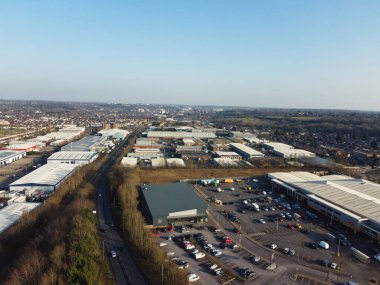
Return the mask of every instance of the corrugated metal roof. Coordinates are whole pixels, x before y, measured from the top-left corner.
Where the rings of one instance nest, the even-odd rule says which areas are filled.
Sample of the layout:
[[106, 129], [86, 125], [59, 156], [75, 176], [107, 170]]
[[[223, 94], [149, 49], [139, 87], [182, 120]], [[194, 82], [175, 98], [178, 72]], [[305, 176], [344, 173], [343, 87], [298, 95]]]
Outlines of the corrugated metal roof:
[[40, 203], [31, 203], [33, 202], [24, 203], [16, 202], [18, 203], [13, 203], [7, 206], [0, 210], [0, 233], [2, 232], [17, 221], [23, 214], [29, 212], [42, 204]]
[[357, 179], [343, 175], [325, 176], [318, 176], [314, 174], [306, 172], [290, 172], [288, 173], [270, 173], [269, 176], [304, 190], [311, 194], [333, 203], [342, 208], [351, 211], [357, 215], [368, 218], [380, 223], [380, 185], [361, 179]]
[[5, 160], [12, 157], [22, 154], [26, 153], [24, 152], [26, 151], [22, 151], [0, 150], [0, 160]]
[[75, 142], [73, 142], [61, 148], [61, 151], [90, 151], [91, 148], [96, 144], [102, 140], [104, 140], [104, 137], [100, 136], [87, 136]]
[[263, 156], [265, 155], [260, 152], [252, 148], [240, 143], [231, 143], [230, 145], [245, 152], [246, 153], [252, 155], [259, 155]]
[[98, 155], [97, 154], [96, 152], [90, 152], [82, 151], [84, 152], [72, 151], [74, 152], [68, 151], [64, 151], [62, 152], [57, 152], [52, 154], [48, 159], [49, 160], [89, 160], [93, 158], [93, 157]]
[[21, 178], [10, 184], [10, 186], [39, 185], [43, 185], [54, 186], [57, 184], [70, 174], [78, 165], [61, 163], [57, 163], [55, 164], [46, 164], [37, 169]]

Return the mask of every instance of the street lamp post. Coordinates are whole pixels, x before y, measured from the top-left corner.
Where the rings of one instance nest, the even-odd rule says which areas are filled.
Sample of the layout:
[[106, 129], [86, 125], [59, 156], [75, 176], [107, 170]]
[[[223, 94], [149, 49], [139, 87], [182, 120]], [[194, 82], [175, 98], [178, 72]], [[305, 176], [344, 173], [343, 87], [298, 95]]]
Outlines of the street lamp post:
[[340, 244], [341, 238], [339, 238], [338, 242], [337, 255], [339, 258], [340, 254]]

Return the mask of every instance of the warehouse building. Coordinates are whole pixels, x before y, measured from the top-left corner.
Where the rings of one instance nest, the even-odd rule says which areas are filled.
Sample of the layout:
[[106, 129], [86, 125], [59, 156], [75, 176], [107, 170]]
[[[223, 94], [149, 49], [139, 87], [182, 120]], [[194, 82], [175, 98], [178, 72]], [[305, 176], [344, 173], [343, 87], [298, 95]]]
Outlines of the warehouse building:
[[165, 158], [155, 158], [153, 159], [152, 160], [152, 168], [161, 168], [166, 167], [166, 163]]
[[138, 161], [138, 159], [133, 157], [123, 157], [121, 161], [121, 165], [128, 168], [133, 168], [137, 167]]
[[215, 132], [191, 131], [193, 132], [181, 131], [148, 131], [147, 133], [147, 137], [150, 138], [154, 137], [155, 138], [174, 138], [178, 139], [182, 138], [193, 138], [197, 139], [208, 138], [216, 138], [216, 136]]
[[56, 190], [62, 182], [72, 174], [77, 165], [71, 164], [52, 163], [50, 164], [46, 164], [28, 174], [17, 180], [9, 185], [9, 190], [18, 192], [25, 191], [26, 195], [31, 194], [35, 191], [52, 192]]
[[7, 146], [1, 148], [2, 150], [21, 151], [30, 152], [37, 151], [38, 149], [38, 145], [34, 143], [30, 142], [20, 141], [15, 141], [13, 142], [12, 142]]
[[202, 200], [195, 192], [193, 188], [190, 184], [182, 182], [174, 183], [160, 185], [148, 184], [141, 187], [143, 202], [148, 224], [152, 225], [155, 227], [163, 227], [185, 222], [196, 222], [207, 221], [207, 203]]
[[19, 220], [21, 216], [33, 210], [42, 204], [40, 203], [24, 203], [16, 202], [18, 203], [13, 203], [5, 207], [0, 210], [0, 234], [4, 231]]
[[222, 167], [236, 167], [240, 166], [235, 162], [237, 161], [227, 157], [216, 157], [218, 158], [213, 158], [214, 163], [219, 166]]
[[184, 160], [180, 158], [168, 158], [166, 159], [167, 167], [176, 168], [185, 168], [186, 166]]
[[300, 149], [297, 149], [290, 145], [285, 144], [276, 142], [267, 142], [263, 144], [265, 148], [269, 149], [272, 153], [280, 157], [285, 158], [311, 158], [316, 156], [315, 153]]
[[24, 151], [14, 151], [0, 150], [0, 167], [2, 167], [16, 161], [25, 157], [26, 157], [26, 152]]
[[109, 138], [109, 137], [113, 139], [120, 140], [121, 140], [125, 139], [130, 132], [125, 130], [119, 129], [115, 128], [117, 129], [105, 129], [98, 132], [100, 134], [104, 137]]
[[104, 140], [106, 139], [101, 136], [87, 136], [75, 142], [73, 142], [61, 148], [61, 151], [80, 151], [78, 152], [87, 151], [92, 151], [97, 148], [98, 145]]
[[57, 152], [51, 155], [47, 160], [47, 164], [54, 163], [60, 163], [75, 164], [79, 165], [93, 163], [91, 162], [95, 161], [98, 156], [99, 155], [95, 152], [91, 152], [83, 151], [85, 152], [75, 151], [60, 151], [62, 152]]
[[146, 152], [129, 152], [127, 155], [127, 157], [138, 158], [136, 159], [143, 160], [151, 160], [155, 158], [163, 158], [164, 156], [165, 155], [161, 152], [155, 152], [150, 151]]
[[230, 145], [231, 149], [241, 155], [246, 159], [260, 158], [264, 157], [264, 154], [243, 144], [239, 143], [231, 143]]
[[235, 152], [229, 151], [215, 151], [215, 155], [219, 158], [228, 158], [232, 160], [240, 160], [243, 158], [240, 155]]
[[320, 176], [307, 172], [291, 172], [287, 173], [281, 172], [268, 174], [272, 184], [273, 189], [276, 189], [296, 198], [298, 200], [306, 202], [308, 206], [329, 217], [331, 222], [336, 221], [356, 231], [360, 231], [380, 241], [380, 185], [363, 179], [356, 179], [348, 176], [340, 175], [332, 175]]

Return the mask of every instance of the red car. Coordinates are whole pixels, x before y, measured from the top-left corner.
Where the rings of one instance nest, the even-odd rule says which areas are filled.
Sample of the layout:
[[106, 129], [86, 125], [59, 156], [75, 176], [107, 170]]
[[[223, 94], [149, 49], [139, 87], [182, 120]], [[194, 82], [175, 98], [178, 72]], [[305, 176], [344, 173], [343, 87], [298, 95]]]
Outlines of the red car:
[[226, 238], [222, 241], [225, 243], [233, 243], [233, 240], [230, 238]]
[[294, 229], [294, 225], [290, 224], [288, 224], [288, 228], [292, 229], [293, 230]]

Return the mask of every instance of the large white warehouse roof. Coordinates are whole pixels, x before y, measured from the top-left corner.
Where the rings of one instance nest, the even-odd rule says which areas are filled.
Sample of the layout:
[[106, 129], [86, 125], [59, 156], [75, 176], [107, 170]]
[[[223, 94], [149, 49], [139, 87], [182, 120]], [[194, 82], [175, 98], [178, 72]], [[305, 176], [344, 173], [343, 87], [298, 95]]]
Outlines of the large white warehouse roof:
[[72, 151], [74, 152], [68, 151], [62, 151], [64, 152], [59, 152], [53, 153], [48, 159], [48, 163], [50, 159], [51, 160], [60, 160], [64, 161], [65, 160], [69, 161], [74, 160], [87, 160], [89, 161], [98, 155], [96, 152], [92, 152], [84, 151], [83, 152], [79, 151]]
[[18, 203], [13, 203], [7, 206], [0, 210], [0, 233], [2, 232], [17, 221], [23, 214], [29, 212], [39, 206], [42, 203], [22, 203], [16, 202]]
[[235, 148], [240, 150], [252, 156], [264, 156], [264, 154], [256, 150], [241, 143], [231, 143], [230, 145]]
[[314, 174], [306, 172], [297, 172], [283, 173], [280, 172], [276, 173], [270, 173], [268, 177], [273, 178], [305, 191], [310, 194], [332, 203], [342, 208], [352, 212], [365, 218], [370, 218], [380, 224], [380, 185], [363, 179], [357, 179], [347, 176], [342, 175], [324, 176], [318, 176]]
[[37, 169], [21, 178], [10, 184], [10, 186], [20, 186], [41, 185], [54, 186], [61, 182], [64, 179], [73, 172], [77, 165], [60, 163], [61, 164], [46, 164]]

